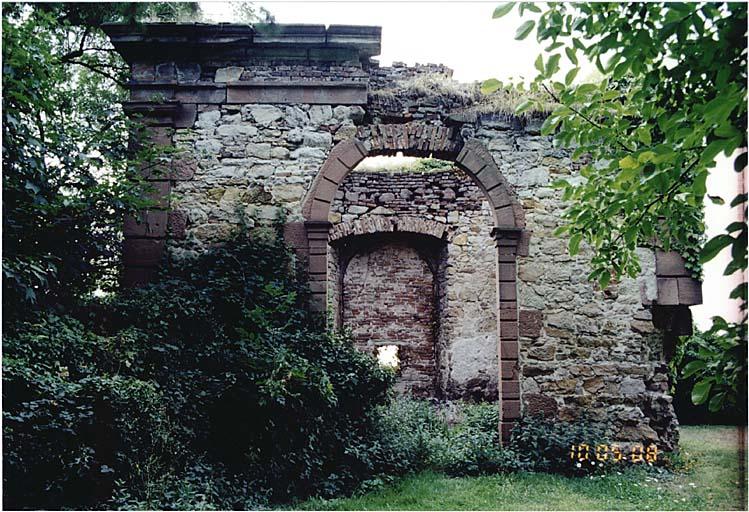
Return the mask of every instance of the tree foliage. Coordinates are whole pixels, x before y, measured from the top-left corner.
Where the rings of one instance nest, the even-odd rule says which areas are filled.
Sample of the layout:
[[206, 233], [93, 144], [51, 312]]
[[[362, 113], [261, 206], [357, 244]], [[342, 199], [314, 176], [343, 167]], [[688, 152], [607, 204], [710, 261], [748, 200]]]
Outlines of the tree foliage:
[[[731, 258], [724, 275], [747, 271], [747, 224], [734, 221], [719, 235], [702, 244], [702, 203], [707, 194], [706, 179], [720, 154], [735, 158], [734, 169], [739, 173], [747, 166], [747, 7], [745, 3], [549, 3], [542, 6], [527, 2], [501, 4], [494, 12], [496, 18], [507, 14], [516, 6], [526, 19], [517, 30], [516, 39], [524, 39], [535, 31], [537, 41], [547, 45], [534, 63], [538, 73], [531, 87], [545, 92], [559, 105], [544, 122], [542, 134], [554, 134], [557, 145], [574, 149], [573, 157], [585, 160], [578, 179], [557, 182], [568, 205], [563, 215], [564, 224], [556, 233], [569, 235], [569, 252], [575, 255], [584, 241], [593, 249], [591, 277], [605, 288], [613, 276], [636, 276], [641, 269], [636, 253], [637, 246], [658, 246], [665, 250], [675, 249], [685, 255], [692, 269], [716, 256], [724, 248], [730, 247]], [[726, 336], [734, 336], [737, 346], [746, 346], [746, 328], [729, 325], [717, 317], [714, 325]], [[594, 64], [602, 79], [591, 82], [577, 79], [584, 60]], [[707, 375], [696, 384], [695, 400], [708, 401], [708, 391], [717, 389]], [[729, 198], [709, 197], [716, 203], [729, 202], [746, 216], [747, 194]], [[744, 282], [729, 293], [731, 298], [739, 298], [745, 311], [748, 285]], [[717, 403], [727, 396], [722, 390], [711, 399]], [[518, 107], [520, 111], [533, 107], [533, 99]], [[735, 361], [740, 371], [746, 372], [746, 361]], [[562, 59], [571, 67], [561, 76]], [[725, 393], [737, 393], [735, 384]]]
[[[174, 267], [161, 280], [145, 288], [128, 290], [75, 308], [77, 318], [39, 313], [5, 334], [3, 360], [5, 508], [190, 508], [253, 509], [266, 500], [282, 501], [314, 494], [326, 495], [351, 489], [375, 473], [394, 470], [392, 455], [383, 452], [374, 423], [375, 406], [386, 402], [393, 375], [345, 338], [324, 331], [319, 318], [305, 310], [306, 283], [294, 273], [291, 253], [275, 235], [239, 233], [233, 241]], [[407, 468], [407, 462], [395, 457], [395, 461]]]

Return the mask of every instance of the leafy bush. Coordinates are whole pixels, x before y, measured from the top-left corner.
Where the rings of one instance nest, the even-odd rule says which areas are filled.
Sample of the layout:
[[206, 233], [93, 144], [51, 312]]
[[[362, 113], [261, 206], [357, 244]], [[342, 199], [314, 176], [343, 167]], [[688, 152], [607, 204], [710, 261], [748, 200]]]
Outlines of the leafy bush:
[[603, 469], [594, 459], [583, 463], [571, 463], [570, 452], [572, 446], [582, 443], [595, 444], [605, 443], [607, 438], [604, 426], [582, 418], [572, 422], [560, 421], [539, 416], [522, 418], [514, 427], [508, 448], [513, 452], [517, 464], [517, 468], [526, 471], [568, 474], [583, 474]]
[[[351, 489], [377, 471], [382, 458], [374, 444], [375, 406], [386, 403], [394, 375], [354, 348], [348, 339], [326, 333], [320, 320], [304, 309], [305, 288], [294, 274], [292, 256], [277, 236], [259, 234], [240, 234], [234, 241], [170, 270], [158, 283], [81, 306], [78, 319], [49, 317], [19, 326], [5, 338], [4, 364], [6, 505], [16, 507], [88, 507], [110, 498], [113, 490], [118, 508], [144, 503], [149, 508], [243, 508], [266, 499], [276, 501], [316, 494], [328, 495]], [[199, 500], [187, 507], [187, 498]]]
[[719, 317], [714, 317], [712, 328], [702, 333], [696, 329], [693, 335], [681, 338], [669, 366], [674, 387], [673, 392], [680, 421], [724, 423], [729, 422], [740, 424], [745, 422], [746, 414], [747, 339], [745, 325], [730, 323]]

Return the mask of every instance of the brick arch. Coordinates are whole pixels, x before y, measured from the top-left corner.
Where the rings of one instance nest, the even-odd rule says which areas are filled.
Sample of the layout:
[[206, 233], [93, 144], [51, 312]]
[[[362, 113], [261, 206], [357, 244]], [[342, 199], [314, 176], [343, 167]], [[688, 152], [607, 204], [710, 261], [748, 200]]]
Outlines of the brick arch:
[[437, 221], [410, 216], [404, 216], [400, 217], [392, 216], [369, 215], [358, 219], [337, 224], [330, 229], [329, 242], [333, 242], [347, 237], [380, 233], [403, 233], [427, 235], [442, 240], [447, 233], [447, 224]]
[[516, 284], [517, 268], [517, 255], [527, 255], [527, 239], [523, 211], [489, 151], [478, 139], [462, 140], [457, 128], [414, 123], [359, 127], [356, 138], [340, 142], [334, 147], [312, 184], [303, 204], [302, 212], [305, 222], [312, 310], [325, 311], [327, 303], [327, 264], [331, 225], [328, 219], [330, 208], [340, 183], [366, 156], [403, 154], [420, 157], [432, 156], [453, 161], [474, 180], [484, 192], [493, 212], [494, 226], [493, 233], [497, 247], [497, 302], [499, 370], [500, 428], [503, 440], [508, 439], [514, 423], [520, 416], [519, 326]]

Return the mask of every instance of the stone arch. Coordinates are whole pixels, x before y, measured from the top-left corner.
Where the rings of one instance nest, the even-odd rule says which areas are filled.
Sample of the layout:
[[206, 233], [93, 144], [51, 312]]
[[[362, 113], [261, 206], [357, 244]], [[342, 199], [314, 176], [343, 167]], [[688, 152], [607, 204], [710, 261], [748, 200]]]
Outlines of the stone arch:
[[497, 302], [499, 371], [500, 429], [503, 440], [508, 439], [514, 423], [520, 416], [519, 332], [517, 294], [517, 255], [527, 255], [527, 239], [523, 211], [489, 151], [478, 139], [463, 140], [457, 128], [413, 122], [399, 124], [362, 126], [357, 131], [357, 137], [338, 143], [332, 150], [312, 184], [303, 204], [302, 212], [305, 222], [312, 310], [325, 311], [327, 302], [327, 263], [331, 224], [328, 220], [329, 211], [339, 185], [352, 170], [367, 156], [403, 154], [407, 156], [426, 157], [430, 156], [453, 161], [474, 180], [483, 191], [491, 207], [495, 224], [492, 233], [495, 237], [497, 249]]
[[391, 125], [377, 125], [360, 128], [357, 137], [338, 143], [333, 149], [312, 184], [304, 202], [302, 212], [306, 221], [327, 223], [330, 206], [339, 185], [351, 171], [367, 156], [392, 155], [401, 152], [406, 156], [426, 157], [432, 155], [439, 158], [453, 161], [474, 180], [483, 191], [493, 211], [495, 226], [510, 229], [521, 229], [525, 226], [523, 212], [490, 153], [480, 141], [473, 139], [462, 142], [454, 128], [418, 123], [407, 123]]
[[343, 222], [332, 227], [330, 231], [329, 239], [331, 243], [346, 237], [379, 233], [389, 233], [394, 232], [426, 235], [439, 239], [443, 239], [447, 232], [447, 225], [441, 222], [409, 216], [397, 217], [374, 215], [369, 215], [353, 221]]

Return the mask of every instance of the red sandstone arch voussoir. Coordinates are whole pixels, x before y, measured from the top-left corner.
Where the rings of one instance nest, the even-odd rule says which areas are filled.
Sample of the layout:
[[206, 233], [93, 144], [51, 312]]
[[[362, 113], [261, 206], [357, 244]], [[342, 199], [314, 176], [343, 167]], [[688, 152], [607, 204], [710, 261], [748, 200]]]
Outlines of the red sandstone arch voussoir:
[[458, 166], [471, 176], [483, 190], [492, 208], [496, 227], [500, 229], [521, 229], [525, 226], [523, 211], [489, 151], [478, 139], [469, 139], [460, 147], [453, 128], [413, 123], [395, 125], [377, 125], [361, 127], [356, 138], [340, 142], [334, 147], [311, 186], [301, 212], [307, 222], [327, 222], [330, 208], [339, 185], [350, 171], [367, 156], [403, 153], [410, 156], [435, 156], [454, 160]]
[[327, 222], [329, 209], [339, 185], [350, 171], [368, 155], [367, 149], [357, 138], [339, 142], [332, 150], [312, 184], [309, 191], [302, 210], [305, 220], [310, 221]]
[[459, 167], [472, 176], [485, 193], [493, 209], [497, 228], [523, 229], [524, 225], [524, 216], [522, 208], [517, 201], [505, 178], [501, 173], [491, 154], [481, 142], [475, 139], [468, 139], [455, 160]]

